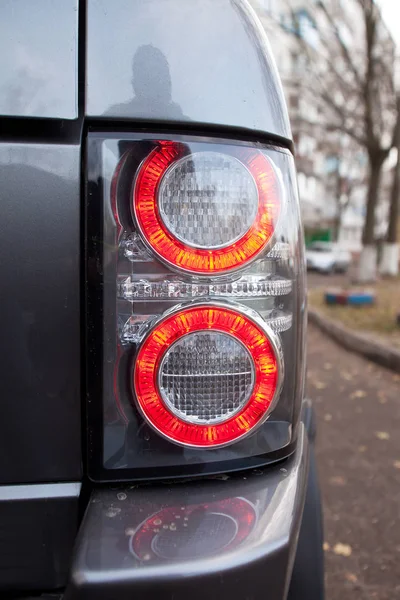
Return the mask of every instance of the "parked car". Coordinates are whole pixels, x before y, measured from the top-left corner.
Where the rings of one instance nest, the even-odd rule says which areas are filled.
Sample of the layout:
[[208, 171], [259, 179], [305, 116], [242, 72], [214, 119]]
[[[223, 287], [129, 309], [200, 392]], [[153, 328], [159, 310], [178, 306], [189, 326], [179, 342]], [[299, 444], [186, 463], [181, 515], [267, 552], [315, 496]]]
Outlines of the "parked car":
[[346, 273], [351, 263], [351, 256], [350, 252], [343, 248], [341, 248], [339, 244], [329, 242], [319, 241], [317, 242], [313, 242], [306, 250], [307, 269], [314, 270], [327, 274], [331, 274], [335, 272]]
[[3, 551], [0, 556], [0, 591], [3, 597], [84, 599], [251, 600], [319, 600], [323, 598], [323, 564], [321, 508], [314, 453], [315, 426], [311, 401], [304, 397], [306, 301], [304, 247], [299, 216], [292, 138], [280, 81], [262, 28], [246, 0], [199, 1], [170, 0], [44, 0], [40, 2], [6, 0], [1, 4], [2, 42], [8, 56], [1, 66], [0, 204], [2, 231], [0, 240], [2, 420], [0, 426], [0, 520]]

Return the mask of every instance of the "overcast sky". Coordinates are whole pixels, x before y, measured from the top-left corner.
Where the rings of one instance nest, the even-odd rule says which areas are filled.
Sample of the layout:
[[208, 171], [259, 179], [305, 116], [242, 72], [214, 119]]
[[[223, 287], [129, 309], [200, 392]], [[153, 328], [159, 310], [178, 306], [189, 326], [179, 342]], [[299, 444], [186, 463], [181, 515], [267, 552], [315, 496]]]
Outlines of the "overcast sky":
[[393, 36], [398, 44], [400, 45], [400, 0], [379, 0], [382, 10], [383, 16], [387, 24], [391, 31]]

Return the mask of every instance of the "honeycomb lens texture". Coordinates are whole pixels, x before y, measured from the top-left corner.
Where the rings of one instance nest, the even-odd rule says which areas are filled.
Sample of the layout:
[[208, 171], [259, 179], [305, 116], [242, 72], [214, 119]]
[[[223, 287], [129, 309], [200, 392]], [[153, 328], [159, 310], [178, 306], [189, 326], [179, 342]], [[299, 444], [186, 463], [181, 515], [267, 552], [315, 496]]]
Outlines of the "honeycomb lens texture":
[[254, 373], [253, 362], [248, 352], [242, 344], [229, 335], [223, 333], [205, 331], [186, 335], [172, 345], [166, 353], [161, 365], [159, 374], [161, 394], [168, 408], [178, 417], [186, 421], [207, 424], [225, 421], [242, 409], [251, 396], [254, 382]]
[[157, 556], [167, 560], [195, 558], [208, 556], [223, 549], [234, 540], [237, 533], [238, 527], [235, 519], [225, 514], [209, 512], [205, 512], [200, 509], [197, 516], [195, 515], [182, 526], [179, 521], [178, 527], [171, 532], [170, 528], [161, 530], [154, 539], [152, 545], [152, 549]]
[[189, 246], [208, 249], [225, 247], [240, 239], [249, 229], [256, 218], [258, 207], [258, 192], [254, 179], [246, 167], [238, 160], [231, 156], [214, 152], [199, 152], [183, 158], [176, 162], [165, 174], [162, 180], [158, 198], [160, 215], [167, 229], [177, 238]]

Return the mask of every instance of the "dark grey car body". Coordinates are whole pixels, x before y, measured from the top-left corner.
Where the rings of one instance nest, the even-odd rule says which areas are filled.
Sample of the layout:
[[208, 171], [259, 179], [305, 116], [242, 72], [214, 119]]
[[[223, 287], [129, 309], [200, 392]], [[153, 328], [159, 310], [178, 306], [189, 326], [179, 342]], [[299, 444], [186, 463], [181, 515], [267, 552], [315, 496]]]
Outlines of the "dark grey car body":
[[[292, 148], [291, 134], [281, 87], [265, 36], [250, 7], [240, 0], [86, 0], [42, 0], [33, 6], [28, 0], [3, 0], [1, 7], [0, 118], [1, 127], [0, 160], [1, 219], [0, 270], [2, 279], [1, 340], [2, 419], [0, 425], [0, 522], [1, 526], [0, 591], [35, 594], [66, 590], [66, 598], [126, 598], [136, 594], [153, 598], [216, 597], [228, 592], [233, 598], [284, 598], [290, 581], [307, 484], [310, 440], [305, 427], [311, 408], [305, 404], [302, 423], [298, 428], [296, 453], [284, 463], [260, 471], [220, 480], [119, 490], [94, 489], [87, 479], [84, 454], [85, 436], [85, 337], [83, 249], [83, 176], [85, 131], [92, 122], [105, 127], [227, 134], [255, 141], [270, 141]], [[139, 518], [138, 509], [156, 511], [175, 495], [183, 506], [207, 501], [223, 492], [227, 497], [250, 496], [258, 505], [257, 528], [239, 551], [211, 559], [200, 553], [196, 559], [140, 568], [129, 548], [129, 531]], [[169, 69], [158, 72], [154, 54], [161, 55]], [[85, 508], [86, 512], [74, 552], [74, 543]]]

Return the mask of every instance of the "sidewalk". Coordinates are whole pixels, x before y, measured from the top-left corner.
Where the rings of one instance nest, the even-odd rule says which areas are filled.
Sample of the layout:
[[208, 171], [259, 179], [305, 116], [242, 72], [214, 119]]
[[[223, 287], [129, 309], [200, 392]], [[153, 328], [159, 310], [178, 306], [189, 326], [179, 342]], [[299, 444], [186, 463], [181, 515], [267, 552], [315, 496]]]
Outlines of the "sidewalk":
[[313, 326], [309, 326], [308, 347], [308, 393], [314, 402], [318, 419], [317, 440], [317, 455], [324, 502], [327, 596], [326, 600], [392, 600], [400, 597], [400, 536], [399, 517], [400, 495], [400, 449], [399, 445], [400, 415], [400, 376], [346, 351]]

